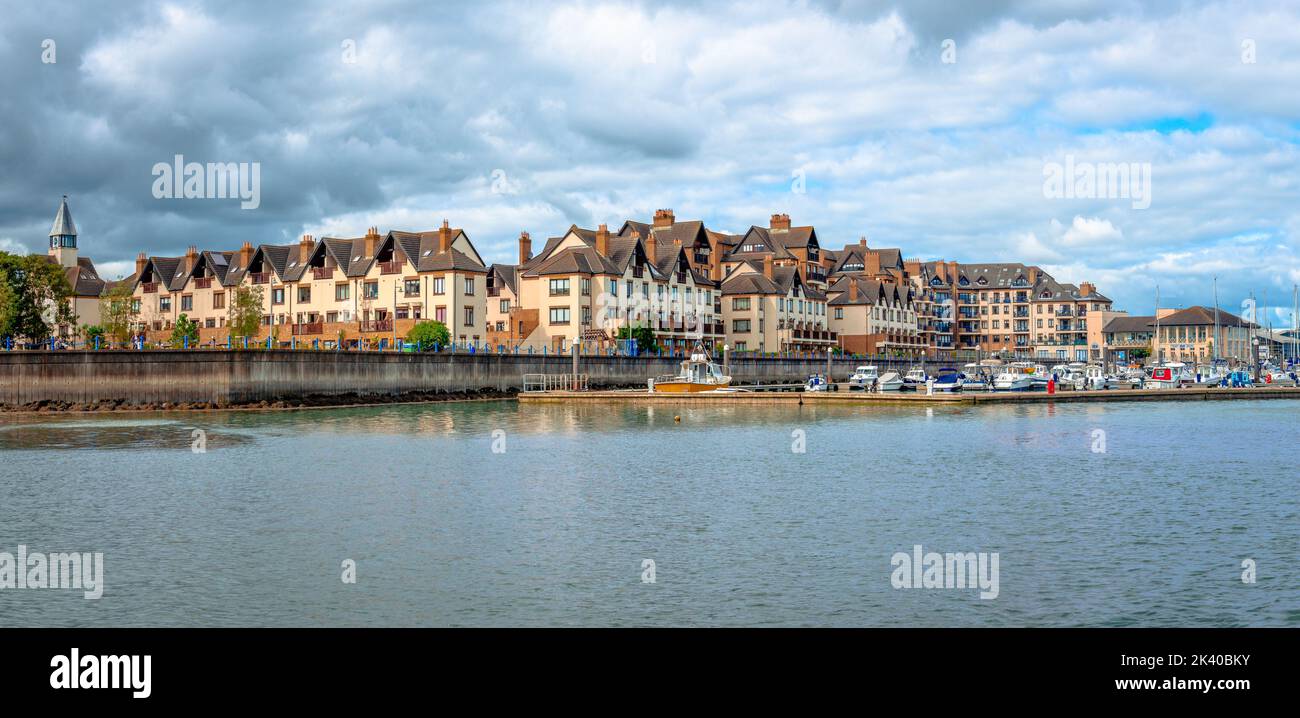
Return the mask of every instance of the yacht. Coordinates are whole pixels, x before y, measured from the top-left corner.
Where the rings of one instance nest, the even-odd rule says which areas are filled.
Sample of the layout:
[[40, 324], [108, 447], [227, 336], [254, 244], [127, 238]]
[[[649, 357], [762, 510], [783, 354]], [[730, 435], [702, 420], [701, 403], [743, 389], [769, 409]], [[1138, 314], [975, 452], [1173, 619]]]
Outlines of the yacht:
[[1023, 391], [1035, 388], [1035, 365], [1027, 362], [1013, 362], [1008, 365], [994, 378], [993, 387], [995, 391]]
[[849, 382], [850, 389], [868, 389], [880, 378], [878, 368], [873, 365], [865, 365], [856, 367], [854, 374], [850, 377]]
[[962, 388], [964, 381], [961, 374], [952, 368], [941, 368], [937, 372], [933, 382], [933, 389], [936, 391], [948, 392], [957, 391]]
[[1186, 365], [1181, 362], [1167, 362], [1152, 367], [1143, 380], [1143, 388], [1150, 389], [1159, 389], [1178, 388], [1182, 386], [1184, 382], [1195, 382], [1194, 377], [1190, 375]]
[[917, 367], [913, 367], [904, 375], [902, 389], [907, 390], [917, 390], [924, 387], [928, 378], [923, 368]]

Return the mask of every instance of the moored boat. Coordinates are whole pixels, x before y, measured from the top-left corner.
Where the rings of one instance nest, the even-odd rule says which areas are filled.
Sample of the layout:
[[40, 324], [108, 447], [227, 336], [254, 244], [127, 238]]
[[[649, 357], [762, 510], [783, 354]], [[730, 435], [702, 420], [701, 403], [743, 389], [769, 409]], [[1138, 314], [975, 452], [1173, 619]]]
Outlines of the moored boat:
[[654, 378], [649, 383], [651, 393], [691, 393], [722, 390], [730, 386], [731, 378], [725, 374], [720, 366], [713, 362], [703, 350], [697, 347], [696, 351], [691, 354], [689, 358], [682, 361], [678, 375], [670, 375]]

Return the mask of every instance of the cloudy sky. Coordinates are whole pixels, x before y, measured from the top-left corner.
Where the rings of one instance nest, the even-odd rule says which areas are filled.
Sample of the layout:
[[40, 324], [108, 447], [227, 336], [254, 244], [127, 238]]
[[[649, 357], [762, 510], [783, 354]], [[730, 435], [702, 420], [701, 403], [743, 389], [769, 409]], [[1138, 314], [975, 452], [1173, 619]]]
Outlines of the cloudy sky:
[[[656, 207], [735, 233], [785, 211], [796, 224], [815, 224], [824, 246], [838, 248], [865, 235], [872, 246], [898, 246], [911, 258], [1039, 263], [1065, 282], [1093, 281], [1122, 308], [1149, 313], [1159, 283], [1163, 307], [1210, 302], [1213, 276], [1224, 308], [1236, 308], [1250, 291], [1280, 307], [1273, 321], [1290, 324], [1291, 290], [1300, 270], [1300, 2], [1193, 3], [1060, 1], [986, 2], [482, 3], [374, 2], [343, 4], [240, 2], [0, 2], [0, 251], [43, 251], [60, 195], [68, 194], [85, 253], [111, 278], [130, 272], [136, 252], [176, 256], [191, 244], [214, 249], [294, 241], [300, 234], [358, 236], [367, 228], [422, 230], [447, 220], [465, 229], [488, 261], [514, 261], [518, 232], [553, 237], [567, 228], [650, 218]], [[260, 162], [261, 205], [245, 211], [236, 200], [156, 199], [152, 167], [179, 154], [194, 162]], [[1052, 197], [1044, 179], [1068, 158], [1078, 165], [1149, 164], [1150, 205], [1117, 196]]]

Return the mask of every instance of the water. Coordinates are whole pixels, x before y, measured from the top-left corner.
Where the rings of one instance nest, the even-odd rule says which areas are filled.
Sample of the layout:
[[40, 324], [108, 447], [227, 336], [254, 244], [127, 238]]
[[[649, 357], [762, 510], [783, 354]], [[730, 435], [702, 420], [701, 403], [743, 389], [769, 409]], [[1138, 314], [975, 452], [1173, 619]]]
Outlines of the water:
[[[0, 551], [98, 551], [106, 554], [103, 598], [85, 601], [80, 591], [0, 589], [0, 625], [74, 626], [739, 625], [782, 626], [1300, 626], [1300, 405], [1286, 400], [944, 407], [764, 407], [530, 406], [501, 402], [306, 411], [0, 418]], [[976, 590], [897, 590], [891, 584], [891, 556], [918, 543], [928, 550], [999, 553], [999, 596], [981, 601]], [[1242, 583], [1243, 559], [1257, 562], [1257, 583]], [[356, 584], [341, 581], [343, 560], [357, 562]], [[195, 427], [206, 432], [207, 453], [192, 452]], [[642, 560], [655, 560], [655, 583], [642, 583]]]

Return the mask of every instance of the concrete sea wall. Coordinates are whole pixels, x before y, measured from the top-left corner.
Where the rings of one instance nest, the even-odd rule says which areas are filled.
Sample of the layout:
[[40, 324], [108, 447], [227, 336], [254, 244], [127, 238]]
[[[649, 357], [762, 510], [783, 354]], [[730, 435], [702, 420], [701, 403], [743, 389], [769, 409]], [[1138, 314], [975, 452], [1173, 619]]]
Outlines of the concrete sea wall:
[[[426, 398], [438, 394], [508, 392], [522, 388], [524, 374], [560, 374], [573, 372], [573, 359], [567, 356], [351, 352], [271, 350], [267, 351], [181, 350], [173, 351], [112, 351], [0, 352], [0, 405], [12, 408], [46, 404], [90, 406], [103, 403], [232, 405], [340, 397]], [[578, 371], [589, 376], [590, 387], [644, 386], [648, 377], [675, 373], [680, 359], [581, 356]], [[801, 382], [811, 373], [826, 373], [827, 363], [824, 358], [737, 358], [729, 362], [733, 380], [739, 383], [772, 383]], [[834, 377], [843, 381], [857, 364], [870, 363], [904, 371], [912, 362], [836, 360], [832, 372]]]

